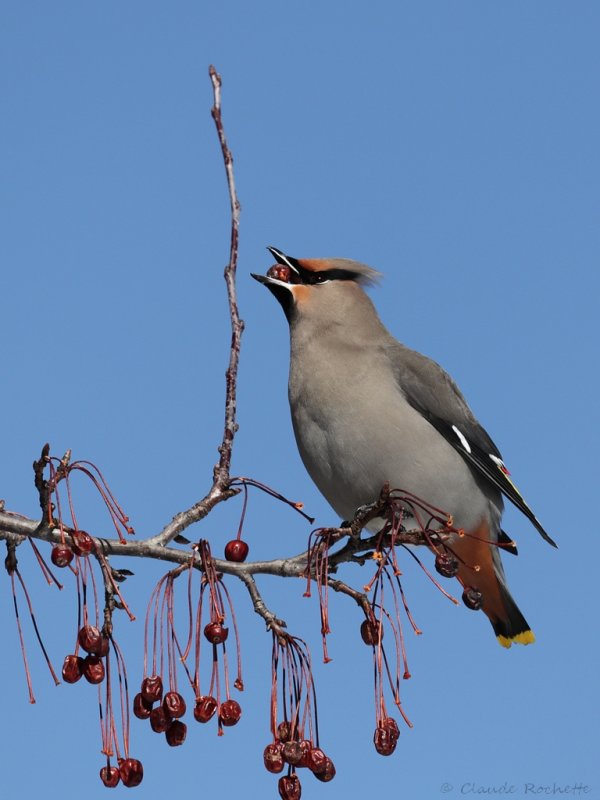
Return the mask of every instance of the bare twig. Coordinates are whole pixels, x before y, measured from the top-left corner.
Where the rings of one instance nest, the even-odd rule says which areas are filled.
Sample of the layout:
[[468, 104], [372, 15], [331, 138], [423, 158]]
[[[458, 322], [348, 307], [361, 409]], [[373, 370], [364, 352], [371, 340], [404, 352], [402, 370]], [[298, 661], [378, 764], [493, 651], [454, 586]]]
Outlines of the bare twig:
[[209, 492], [204, 498], [185, 511], [178, 513], [156, 536], [148, 540], [149, 544], [164, 546], [168, 544], [179, 534], [191, 525], [201, 520], [218, 504], [238, 494], [241, 489], [235, 488], [231, 489], [221, 487], [218, 483], [214, 483]]
[[372, 611], [370, 601], [367, 594], [354, 589], [340, 580], [329, 578], [328, 581], [328, 585], [335, 591], [345, 594], [355, 600], [358, 605], [362, 608], [368, 619]]
[[233, 157], [227, 143], [223, 124], [221, 106], [221, 78], [214, 67], [210, 65], [209, 74], [213, 87], [214, 103], [210, 113], [214, 119], [221, 148], [227, 179], [231, 211], [231, 224], [229, 261], [224, 270], [232, 332], [228, 367], [226, 373], [226, 388], [224, 429], [222, 441], [218, 449], [220, 454], [219, 460], [213, 471], [213, 485], [206, 496], [189, 509], [176, 515], [150, 543], [165, 546], [190, 525], [202, 519], [219, 503], [227, 500], [239, 492], [239, 488], [230, 488], [230, 468], [234, 438], [238, 428], [236, 420], [236, 400], [237, 378], [241, 340], [244, 324], [239, 315], [235, 280], [236, 276], [239, 238], [240, 205], [236, 191], [233, 167]]
[[39, 460], [33, 461], [34, 479], [35, 485], [38, 492], [40, 505], [42, 512], [42, 520], [45, 522], [51, 519], [50, 499], [51, 495], [51, 489], [48, 481], [44, 479], [44, 471], [47, 465], [50, 449], [50, 445], [47, 443], [43, 446]]
[[232, 331], [229, 363], [226, 375], [225, 427], [222, 443], [219, 449], [220, 459], [215, 469], [215, 483], [224, 488], [228, 482], [233, 442], [238, 426], [236, 422], [236, 388], [240, 346], [244, 324], [239, 316], [235, 282], [238, 252], [240, 205], [236, 192], [233, 168], [233, 157], [227, 143], [223, 125], [221, 109], [221, 78], [212, 64], [209, 71], [214, 93], [214, 104], [211, 111], [216, 127], [221, 147], [226, 173], [229, 192], [231, 211], [230, 257], [224, 273], [227, 289]]
[[254, 607], [255, 612], [263, 618], [266, 622], [267, 630], [272, 630], [277, 636], [285, 636], [285, 632], [283, 629], [287, 627], [285, 621], [276, 617], [267, 607], [262, 598], [252, 574], [240, 573], [238, 576], [245, 585], [248, 591]]

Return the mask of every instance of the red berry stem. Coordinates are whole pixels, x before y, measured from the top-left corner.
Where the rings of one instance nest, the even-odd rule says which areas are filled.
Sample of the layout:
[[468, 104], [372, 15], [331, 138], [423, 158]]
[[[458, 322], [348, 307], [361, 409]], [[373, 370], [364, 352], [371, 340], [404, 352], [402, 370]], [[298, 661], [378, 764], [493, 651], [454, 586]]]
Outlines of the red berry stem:
[[72, 495], [70, 477], [70, 468], [67, 468], [65, 479], [67, 493], [67, 497], [69, 509], [70, 516], [72, 521], [72, 526], [74, 530], [78, 530], [79, 528], [76, 517]]
[[241, 649], [237, 621], [231, 597], [225, 584], [221, 580], [221, 587], [226, 597], [230, 612], [233, 626], [236, 646], [237, 674], [234, 683], [235, 688], [243, 692], [244, 684], [243, 686], [242, 672]]
[[24, 639], [19, 615], [18, 604], [16, 593], [14, 575], [14, 571], [11, 571], [10, 574], [15, 614], [20, 643], [26, 678], [29, 696], [29, 702], [34, 705], [36, 701], [33, 690], [30, 672], [29, 670]]
[[[42, 639], [37, 623], [30, 597], [25, 584], [17, 567], [14, 571], [20, 583], [25, 597], [35, 634], [43, 654], [49, 670], [56, 686], [61, 682], [60, 681], [56, 674]], [[15, 601], [15, 609], [16, 607], [16, 595], [13, 590], [13, 594]], [[14, 590], [14, 577], [12, 572], [11, 577], [13, 580], [13, 588]]]
[[121, 648], [111, 634], [110, 640], [116, 657], [119, 686], [120, 707], [122, 726], [123, 749], [126, 757], [129, 757], [130, 717], [130, 707], [126, 663]]
[[244, 480], [242, 483], [243, 488], [244, 496], [241, 515], [236, 538], [240, 541], [246, 513], [248, 501], [248, 491], [247, 484]]
[[63, 585], [58, 580], [45, 561], [33, 539], [29, 538], [30, 544], [33, 550], [39, 565], [46, 580], [50, 586], [53, 582], [59, 590], [63, 590]]
[[193, 551], [190, 558], [188, 569], [187, 592], [188, 624], [188, 639], [183, 653], [180, 652], [182, 662], [185, 666], [188, 677], [190, 677], [186, 662], [190, 652], [193, 639], [194, 627], [193, 605], [192, 596], [192, 581], [194, 574], [195, 553]]
[[240, 476], [230, 480], [230, 487], [238, 485], [244, 485], [253, 486], [259, 489], [269, 495], [290, 506], [300, 514], [312, 524], [314, 523], [315, 519], [307, 514], [302, 510], [303, 506], [303, 503], [295, 502], [288, 499], [270, 487], [254, 479]]
[[[117, 502], [101, 472], [92, 462], [81, 460], [74, 462], [67, 466], [63, 462], [59, 462], [59, 468], [54, 473], [59, 476], [58, 480], [63, 477], [66, 483], [70, 514], [74, 528], [78, 529], [72, 497], [71, 483], [70, 479], [72, 471], [80, 471], [91, 481], [101, 497], [108, 511], [120, 541], [125, 543], [126, 539], [122, 536], [122, 529], [129, 534], [134, 534], [133, 528], [128, 524], [129, 520]], [[56, 480], [55, 493], [58, 498], [58, 482]]]
[[318, 529], [311, 532], [308, 543], [307, 574], [307, 586], [303, 597], [311, 597], [310, 585], [313, 577], [316, 581], [319, 600], [323, 656], [324, 663], [329, 663], [331, 659], [328, 653], [326, 637], [331, 633], [329, 622], [329, 554], [330, 548], [338, 539], [332, 535], [331, 531], [327, 529]]

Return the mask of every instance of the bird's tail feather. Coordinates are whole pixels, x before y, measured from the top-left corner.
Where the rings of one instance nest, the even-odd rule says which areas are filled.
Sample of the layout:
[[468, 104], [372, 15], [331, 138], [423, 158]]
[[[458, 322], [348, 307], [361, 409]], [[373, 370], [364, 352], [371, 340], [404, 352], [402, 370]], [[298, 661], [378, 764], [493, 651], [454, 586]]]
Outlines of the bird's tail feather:
[[534, 635], [508, 590], [500, 555], [497, 547], [488, 543], [498, 538], [491, 534], [488, 522], [484, 520], [478, 529], [453, 541], [451, 546], [461, 562], [457, 577], [464, 587], [472, 587], [481, 591], [483, 601], [482, 609], [489, 619], [501, 646], [508, 648], [514, 643], [529, 644], [535, 641]]
[[535, 642], [535, 637], [528, 624], [503, 582], [499, 580], [501, 597], [504, 610], [504, 615], [493, 618], [490, 614], [489, 618], [499, 643], [502, 647], [509, 648], [513, 643], [524, 644], [529, 644]]

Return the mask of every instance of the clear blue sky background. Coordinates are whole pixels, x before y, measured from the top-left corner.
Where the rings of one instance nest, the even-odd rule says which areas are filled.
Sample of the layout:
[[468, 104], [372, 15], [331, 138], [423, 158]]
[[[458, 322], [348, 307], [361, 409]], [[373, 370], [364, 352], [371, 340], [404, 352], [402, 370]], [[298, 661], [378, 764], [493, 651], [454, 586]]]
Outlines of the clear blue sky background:
[[[561, 548], [552, 551], [518, 513], [509, 509], [504, 525], [519, 542], [519, 559], [505, 559], [512, 590], [539, 638], [534, 647], [499, 649], [485, 617], [449, 604], [407, 560], [405, 585], [423, 637], [408, 636], [412, 677], [402, 693], [415, 730], [404, 729], [396, 754], [387, 760], [374, 753], [370, 653], [357, 640], [358, 613], [344, 598], [332, 598], [331, 665], [320, 664], [317, 604], [301, 597], [303, 585], [261, 581], [268, 604], [313, 645], [323, 741], [339, 771], [328, 787], [306, 775], [303, 797], [438, 797], [447, 781], [455, 798], [470, 788], [515, 785], [514, 797], [526, 796], [524, 786], [588, 784], [588, 797], [600, 797], [596, 747], [598, 654], [596, 568], [598, 522], [599, 70], [600, 7], [594, 2], [270, 2], [3, 2], [0, 21], [2, 313], [0, 319], [2, 390], [0, 494], [15, 511], [37, 514], [30, 464], [44, 442], [100, 464], [142, 536], [150, 535], [207, 490], [220, 436], [228, 328], [222, 270], [228, 256], [229, 217], [223, 167], [210, 114], [209, 62], [223, 74], [225, 119], [243, 208], [239, 273], [240, 308], [245, 321], [234, 473], [253, 475], [300, 501], [325, 525], [337, 521], [304, 472], [295, 448], [287, 407], [287, 328], [278, 306], [248, 275], [269, 268], [268, 243], [297, 256], [340, 255], [366, 261], [386, 274], [371, 296], [394, 335], [440, 361], [453, 374], [500, 447], [520, 487]], [[2, 796], [105, 797], [96, 773], [101, 765], [95, 692], [86, 685], [52, 687], [24, 618], [38, 704], [28, 706], [7, 578], [0, 576], [2, 635]], [[268, 741], [269, 639], [241, 589], [233, 588], [244, 636], [246, 688], [242, 723], [218, 741], [214, 730], [192, 726], [185, 746], [174, 751], [134, 719], [131, 750], [146, 763], [146, 778], [137, 796], [276, 797], [276, 780], [262, 769], [262, 748]], [[303, 547], [309, 529], [299, 516], [253, 493], [246, 528], [254, 557], [294, 554]], [[74, 594], [49, 590], [28, 554], [21, 562], [55, 664], [72, 648], [75, 627]], [[217, 553], [236, 530], [240, 504], [231, 502], [194, 531], [210, 539]], [[136, 563], [125, 590], [139, 618], [161, 569]], [[121, 620], [116, 633], [127, 650], [132, 684], [141, 676], [142, 625]], [[88, 493], [81, 491], [81, 525], [101, 534], [107, 519]], [[352, 567], [345, 576], [359, 587], [367, 576]]]

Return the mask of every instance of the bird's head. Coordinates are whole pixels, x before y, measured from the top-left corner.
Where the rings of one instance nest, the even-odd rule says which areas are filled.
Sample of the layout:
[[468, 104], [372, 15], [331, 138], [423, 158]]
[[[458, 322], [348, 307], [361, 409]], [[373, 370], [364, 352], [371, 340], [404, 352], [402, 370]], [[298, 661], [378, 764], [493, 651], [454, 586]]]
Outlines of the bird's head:
[[252, 273], [252, 277], [267, 287], [280, 303], [289, 322], [293, 321], [299, 314], [304, 315], [341, 313], [348, 304], [357, 302], [357, 295], [363, 295], [361, 287], [376, 282], [380, 275], [377, 271], [361, 263], [344, 258], [298, 259], [286, 255], [274, 247], [267, 247], [277, 262], [267, 270], [266, 276]]

